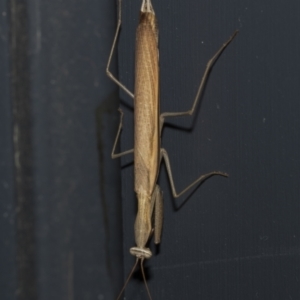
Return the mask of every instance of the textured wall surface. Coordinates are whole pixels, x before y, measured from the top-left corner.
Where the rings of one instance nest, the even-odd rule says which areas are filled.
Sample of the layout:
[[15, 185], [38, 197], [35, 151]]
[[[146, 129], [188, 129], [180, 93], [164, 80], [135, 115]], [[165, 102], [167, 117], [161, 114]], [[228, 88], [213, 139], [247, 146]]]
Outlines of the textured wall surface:
[[[161, 111], [182, 111], [190, 108], [206, 64], [221, 45], [238, 28], [239, 34], [224, 52], [212, 70], [201, 103], [193, 117], [170, 119], [163, 132], [162, 143], [169, 154], [176, 186], [179, 192], [200, 175], [213, 170], [228, 171], [230, 178], [212, 177], [198, 188], [176, 200], [172, 199], [166, 171], [163, 164], [159, 181], [164, 193], [165, 216], [162, 240], [158, 253], [146, 265], [153, 299], [199, 299], [203, 300], [222, 299], [296, 299], [300, 296], [299, 273], [300, 233], [299, 215], [300, 211], [299, 190], [300, 161], [299, 156], [300, 70], [299, 1], [290, 1], [288, 5], [281, 1], [157, 1], [153, 0], [160, 31]], [[133, 90], [134, 44], [140, 1], [124, 1], [122, 32], [119, 47], [119, 68], [121, 80]], [[122, 169], [124, 242], [125, 274], [129, 272], [134, 260], [126, 251], [134, 244], [133, 226], [136, 201], [133, 191], [133, 168], [129, 167]], [[125, 111], [122, 150], [132, 148], [132, 113], [128, 106], [132, 107], [132, 101], [123, 93], [122, 102]], [[127, 288], [126, 299], [148, 299], [139, 275]], [[122, 165], [127, 165], [131, 157], [122, 160]]]
[[[300, 71], [300, 2], [293, 0], [286, 4], [282, 1], [224, 1], [218, 0], [202, 1], [152, 0], [160, 28], [160, 80], [161, 112], [190, 109], [207, 62], [237, 28], [239, 33], [214, 66], [199, 105], [194, 116], [169, 119], [163, 131], [162, 145], [169, 153], [176, 189], [180, 191], [200, 175], [215, 170], [229, 172], [230, 178], [213, 177], [177, 200], [173, 200], [164, 164], [161, 168], [159, 183], [164, 193], [165, 215], [161, 247], [151, 247], [155, 255], [145, 265], [149, 286], [153, 299], [249, 300], [260, 299], [299, 299], [300, 212], [299, 189], [300, 161], [299, 155]], [[122, 152], [133, 147], [133, 101], [105, 76], [105, 68], [116, 25], [116, 1], [97, 1], [69, 0], [61, 1], [11, 0], [0, 5], [0, 83], [1, 87], [0, 120], [0, 291], [2, 300], [105, 299], [114, 300], [134, 262], [128, 251], [134, 244], [133, 226], [136, 210], [136, 197], [133, 190], [132, 155], [112, 161], [110, 155], [119, 120], [119, 100], [124, 113], [124, 124], [120, 146]], [[139, 20], [140, 0], [123, 0], [123, 23], [118, 45], [111, 69], [129, 89], [133, 91], [135, 29]], [[126, 289], [124, 299], [148, 299], [138, 270]]]
[[[1, 279], [0, 292], [2, 300], [15, 299], [112, 299], [116, 297], [117, 289], [122, 283], [122, 247], [120, 170], [120, 162], [110, 160], [110, 153], [119, 119], [117, 110], [119, 100], [117, 87], [106, 78], [105, 69], [116, 21], [116, 7], [114, 1], [26, 1], [10, 0], [5, 7], [1, 4], [1, 125], [1, 165], [0, 169], [1, 183], [1, 232]], [[116, 62], [111, 67], [116, 72]]]

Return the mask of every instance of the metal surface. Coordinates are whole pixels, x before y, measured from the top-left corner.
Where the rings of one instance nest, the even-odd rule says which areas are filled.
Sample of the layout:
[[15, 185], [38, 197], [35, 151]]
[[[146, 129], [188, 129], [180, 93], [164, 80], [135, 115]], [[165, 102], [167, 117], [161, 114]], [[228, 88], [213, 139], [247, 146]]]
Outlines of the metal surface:
[[[169, 152], [175, 183], [179, 190], [200, 174], [216, 169], [230, 173], [228, 179], [213, 177], [189, 195], [173, 201], [164, 166], [158, 183], [164, 192], [165, 214], [162, 242], [158, 252], [145, 267], [153, 299], [199, 299], [204, 300], [299, 299], [300, 209], [299, 195], [300, 151], [299, 134], [300, 90], [299, 85], [300, 63], [299, 47], [300, 3], [295, 0], [288, 2], [264, 0], [258, 2], [213, 0], [208, 2], [190, 1], [153, 1], [159, 24], [160, 34], [161, 111], [181, 111], [190, 107], [208, 59], [236, 28], [240, 34], [223, 54], [212, 71], [199, 107], [194, 117], [168, 120], [169, 126], [164, 129], [162, 144]], [[116, 25], [116, 1], [55, 1], [8, 1], [9, 7], [1, 6], [1, 162], [0, 168], [1, 184], [1, 299], [114, 299], [133, 260], [127, 251], [134, 243], [133, 227], [136, 210], [136, 201], [133, 185], [133, 170], [130, 155], [119, 161], [111, 161], [110, 154], [119, 120], [118, 107], [118, 88], [106, 77], [105, 68]], [[30, 142], [30, 192], [27, 196], [31, 208], [22, 215], [33, 222], [33, 230], [26, 228], [35, 242], [20, 249], [20, 228], [16, 227], [17, 222], [18, 194], [12, 124], [19, 121], [22, 113], [12, 116], [13, 101], [25, 101], [30, 123], [30, 134], [21, 126], [23, 136]], [[140, 0], [124, 0], [122, 29], [119, 46], [119, 72], [121, 81], [133, 90], [135, 30], [139, 18]], [[132, 100], [121, 92], [124, 115], [121, 150], [133, 148]], [[14, 41], [12, 14], [23, 13], [17, 47], [21, 45], [19, 61], [28, 67], [16, 74], [12, 72], [15, 63], [8, 43]], [[145, 289], [139, 277], [135, 275], [126, 292], [126, 300], [146, 299]], [[20, 261], [16, 260], [16, 253], [23, 253], [33, 251], [32, 276], [24, 271], [20, 278]], [[11, 89], [15, 76], [22, 79], [18, 90]], [[122, 199], [120, 193], [120, 174], [122, 174]], [[121, 224], [121, 203], [123, 207], [123, 230]], [[20, 4], [25, 5], [23, 12], [19, 10]], [[122, 248], [122, 229], [124, 233], [124, 244]], [[22, 180], [27, 180], [26, 169]], [[25, 286], [30, 278], [32, 285]], [[19, 93], [26, 87], [26, 94]], [[19, 98], [12, 97], [18, 91]]]
[[0, 88], [1, 92], [0, 107], [0, 266], [1, 270], [0, 277], [0, 290], [1, 298], [7, 300], [16, 300], [15, 292], [17, 287], [16, 270], [16, 249], [15, 240], [16, 228], [15, 224], [14, 173], [14, 160], [12, 130], [12, 105], [10, 95], [10, 55], [9, 50], [10, 46], [9, 31], [9, 16], [7, 4], [4, 0], [0, 4], [0, 29], [1, 36], [0, 43]]
[[[119, 118], [117, 110], [119, 99], [117, 89], [107, 78], [104, 71], [112, 35], [115, 29], [116, 8], [114, 3], [94, 1], [24, 1], [12, 0], [1, 10], [3, 25], [1, 29], [1, 93], [1, 197], [1, 245], [2, 277], [0, 291], [1, 299], [44, 299], [114, 299], [122, 280], [122, 238], [121, 215], [120, 162], [110, 160], [110, 152]], [[9, 17], [5, 24], [5, 13]]]
[[[263, 1], [259, 3], [244, 1], [210, 1], [206, 3], [197, 1], [153, 1], [160, 28], [161, 112], [189, 109], [208, 60], [226, 38], [236, 29], [240, 31], [239, 35], [223, 54], [212, 70], [201, 104], [194, 118], [181, 118], [167, 121], [171, 125], [164, 129], [162, 144], [169, 152], [175, 182], [179, 190], [199, 174], [215, 168], [227, 172], [231, 175], [227, 180], [215, 177], [206, 182], [188, 196], [173, 201], [165, 170], [163, 166], [159, 183], [164, 191], [165, 215], [162, 242], [156, 256], [146, 264], [149, 286], [153, 299], [296, 299], [300, 296], [299, 275], [300, 234], [299, 213], [299, 129], [300, 94], [299, 81], [300, 66], [299, 59], [299, 2], [293, 1], [287, 5], [282, 2]], [[135, 29], [138, 21], [140, 1], [123, 1], [123, 21], [119, 47], [119, 64], [120, 80], [133, 91]], [[125, 275], [130, 269], [134, 260], [126, 252], [134, 241], [133, 226], [136, 210], [136, 200], [133, 189], [133, 168], [128, 165], [133, 158], [125, 157], [122, 161], [123, 208]], [[132, 148], [133, 138], [132, 100], [121, 92], [124, 116], [121, 151]], [[147, 299], [142, 279], [137, 275], [127, 288], [126, 299]]]

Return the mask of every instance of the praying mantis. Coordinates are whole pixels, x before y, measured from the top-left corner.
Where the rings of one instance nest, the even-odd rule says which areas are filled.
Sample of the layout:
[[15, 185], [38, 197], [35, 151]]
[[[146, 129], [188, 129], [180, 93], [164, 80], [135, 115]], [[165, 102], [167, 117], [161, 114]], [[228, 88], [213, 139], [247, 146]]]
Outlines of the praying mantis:
[[208, 62], [191, 109], [183, 112], [168, 112], [160, 113], [159, 96], [159, 60], [158, 37], [158, 26], [151, 0], [142, 0], [139, 23], [136, 33], [135, 74], [134, 94], [114, 76], [109, 69], [121, 27], [121, 0], [118, 0], [118, 22], [106, 69], [107, 75], [134, 100], [134, 148], [120, 153], [115, 153], [122, 128], [123, 113], [120, 109], [120, 122], [111, 155], [113, 159], [132, 153], [134, 154], [134, 189], [137, 196], [138, 206], [134, 229], [136, 246], [130, 248], [130, 253], [136, 257], [136, 261], [117, 299], [120, 299], [124, 290], [139, 262], [149, 299], [152, 299], [145, 276], [143, 265], [144, 260], [151, 258], [152, 252], [147, 246], [153, 232], [155, 244], [160, 244], [163, 220], [163, 197], [161, 189], [157, 182], [160, 166], [163, 159], [165, 164], [172, 192], [174, 198], [179, 197], [191, 188], [213, 175], [228, 176], [228, 174], [219, 171], [215, 171], [202, 175], [179, 193], [176, 190], [167, 151], [161, 147], [161, 133], [166, 118], [192, 115], [196, 107], [203, 90], [210, 71], [215, 62], [224, 50], [237, 35], [237, 31], [228, 39]]

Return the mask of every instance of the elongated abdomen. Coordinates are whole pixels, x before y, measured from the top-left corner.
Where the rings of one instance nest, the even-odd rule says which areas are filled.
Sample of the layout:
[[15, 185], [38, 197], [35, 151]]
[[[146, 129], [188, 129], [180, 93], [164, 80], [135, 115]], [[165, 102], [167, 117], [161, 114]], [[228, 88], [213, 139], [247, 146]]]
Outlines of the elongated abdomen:
[[135, 193], [149, 196], [149, 200], [154, 189], [158, 171], [159, 159], [159, 90], [158, 41], [158, 35], [155, 14], [148, 12], [142, 12], [139, 25], [137, 29], [136, 42], [135, 79], [135, 98], [134, 102], [135, 130], [134, 159], [135, 181]]

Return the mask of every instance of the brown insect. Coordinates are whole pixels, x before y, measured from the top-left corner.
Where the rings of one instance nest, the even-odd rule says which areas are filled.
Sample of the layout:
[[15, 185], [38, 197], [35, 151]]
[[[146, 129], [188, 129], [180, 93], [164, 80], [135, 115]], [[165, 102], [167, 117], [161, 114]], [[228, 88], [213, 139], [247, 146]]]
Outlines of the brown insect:
[[[190, 110], [183, 112], [167, 112], [160, 114], [159, 95], [159, 60], [158, 37], [158, 27], [156, 17], [152, 5], [151, 0], [143, 0], [141, 8], [139, 24], [137, 28], [136, 35], [135, 70], [135, 87], [134, 94], [129, 91], [123, 84], [116, 79], [109, 69], [113, 53], [115, 48], [121, 25], [121, 0], [119, 0], [118, 23], [106, 70], [108, 76], [130, 96], [134, 99], [134, 148], [121, 153], [115, 154], [115, 150], [121, 131], [123, 114], [120, 109], [121, 118], [117, 134], [112, 151], [112, 158], [117, 158], [130, 153], [134, 153], [134, 184], [138, 202], [138, 209], [134, 229], [136, 246], [129, 249], [130, 253], [136, 257], [136, 261], [117, 299], [120, 299], [123, 292], [139, 262], [141, 269], [143, 278], [149, 298], [151, 298], [144, 272], [143, 261], [150, 258], [152, 254], [151, 250], [146, 246], [150, 239], [153, 231], [154, 233], [154, 244], [160, 243], [163, 219], [163, 201], [162, 192], [157, 182], [161, 161], [164, 159], [171, 186], [173, 197], [177, 198], [198, 183], [213, 175], [219, 175], [227, 177], [227, 174], [218, 171], [214, 171], [201, 176], [182, 191], [177, 194], [174, 183], [168, 155], [166, 150], [160, 146], [161, 142], [161, 133], [165, 118], [192, 115], [202, 92], [209, 73], [216, 60], [236, 35], [237, 31], [230, 38], [217, 52], [209, 61], [203, 76], [192, 107]], [[154, 222], [152, 222], [152, 217], [154, 213]]]

